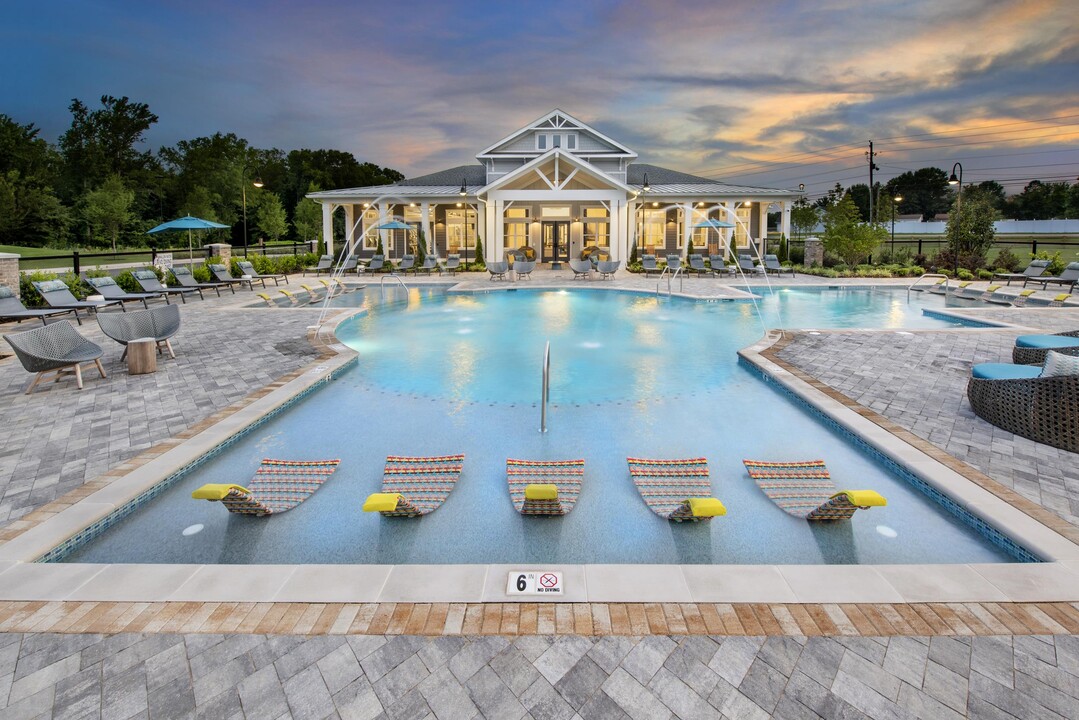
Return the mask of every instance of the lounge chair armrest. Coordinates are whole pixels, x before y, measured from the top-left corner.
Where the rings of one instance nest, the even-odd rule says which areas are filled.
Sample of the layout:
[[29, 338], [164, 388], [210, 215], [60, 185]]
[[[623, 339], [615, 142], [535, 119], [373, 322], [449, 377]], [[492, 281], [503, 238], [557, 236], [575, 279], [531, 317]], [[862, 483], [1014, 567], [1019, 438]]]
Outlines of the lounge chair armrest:
[[726, 515], [726, 508], [717, 498], [711, 497], [706, 498], [687, 498], [693, 517], [713, 517]]
[[222, 500], [228, 496], [233, 489], [237, 490], [246, 494], [251, 494], [249, 490], [239, 485], [230, 483], [224, 483], [222, 484], [206, 484], [196, 490], [192, 493], [192, 498], [197, 499], [214, 500], [218, 501]]
[[886, 506], [887, 502], [885, 498], [875, 491], [871, 490], [857, 490], [853, 491], [841, 491], [831, 497], [846, 496], [851, 504], [861, 508], [876, 507]]
[[396, 509], [399, 501], [403, 496], [398, 493], [372, 493], [365, 501], [362, 508], [364, 512], [391, 512]]

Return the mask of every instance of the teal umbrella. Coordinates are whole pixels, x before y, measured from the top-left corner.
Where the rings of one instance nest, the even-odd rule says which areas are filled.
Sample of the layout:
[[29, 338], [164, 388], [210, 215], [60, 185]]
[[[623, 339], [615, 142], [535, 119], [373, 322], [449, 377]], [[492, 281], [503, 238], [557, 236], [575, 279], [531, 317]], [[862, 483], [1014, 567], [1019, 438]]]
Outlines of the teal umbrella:
[[697, 223], [692, 227], [696, 228], [725, 229], [734, 228], [735, 224], [713, 218], [709, 218]]
[[192, 236], [190, 231], [195, 230], [224, 229], [230, 226], [187, 215], [185, 217], [163, 223], [147, 231], [148, 234], [152, 234], [172, 230], [187, 230], [189, 243], [189, 261], [193, 262]]

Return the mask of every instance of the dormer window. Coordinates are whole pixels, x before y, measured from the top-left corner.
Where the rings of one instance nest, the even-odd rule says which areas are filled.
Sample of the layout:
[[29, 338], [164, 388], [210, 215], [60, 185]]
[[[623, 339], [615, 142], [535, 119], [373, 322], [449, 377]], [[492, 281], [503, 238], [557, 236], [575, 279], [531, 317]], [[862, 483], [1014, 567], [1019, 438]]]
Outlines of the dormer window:
[[562, 132], [560, 133], [536, 133], [536, 150], [545, 151], [550, 148], [565, 148], [569, 150], [577, 150], [577, 133], [572, 133]]

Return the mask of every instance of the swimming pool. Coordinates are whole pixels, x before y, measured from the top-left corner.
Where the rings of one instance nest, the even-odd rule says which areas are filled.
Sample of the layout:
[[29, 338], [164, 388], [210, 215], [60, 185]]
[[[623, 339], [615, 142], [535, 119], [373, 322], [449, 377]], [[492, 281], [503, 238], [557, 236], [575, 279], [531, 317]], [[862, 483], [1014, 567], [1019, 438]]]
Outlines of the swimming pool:
[[[806, 563], [914, 563], [1005, 562], [1011, 558], [860, 450], [737, 361], [735, 351], [761, 337], [762, 327], [752, 303], [702, 303], [599, 291], [526, 291], [463, 295], [413, 291], [409, 303], [377, 307], [378, 294], [345, 296], [372, 309], [339, 326], [339, 338], [360, 352], [359, 360], [330, 383], [178, 479], [158, 497], [65, 558], [74, 562], [222, 563]], [[923, 307], [943, 307], [943, 298], [915, 296], [907, 306], [903, 291], [828, 289], [770, 294], [759, 303], [767, 325], [793, 327], [946, 327], [950, 323], [920, 314]], [[858, 513], [850, 523], [811, 524], [780, 512], [745, 475], [741, 459], [826, 459], [839, 485], [873, 488], [889, 499], [888, 507]], [[189, 499], [191, 491], [205, 482], [245, 482], [263, 457], [342, 458], [341, 467], [327, 485], [296, 510], [266, 519], [230, 515], [219, 505]], [[626, 455], [659, 457], [704, 456], [709, 459], [714, 494], [726, 504], [729, 514], [710, 523], [674, 525], [656, 517], [642, 502], [626, 472]], [[364, 496], [378, 489], [387, 454], [466, 453], [463, 477], [443, 508], [420, 520], [393, 520], [359, 512]], [[563, 518], [521, 518], [511, 506], [505, 483], [505, 458], [585, 458], [585, 488], [573, 513]], [[554, 358], [549, 433], [537, 432], [542, 343], [550, 339]]]

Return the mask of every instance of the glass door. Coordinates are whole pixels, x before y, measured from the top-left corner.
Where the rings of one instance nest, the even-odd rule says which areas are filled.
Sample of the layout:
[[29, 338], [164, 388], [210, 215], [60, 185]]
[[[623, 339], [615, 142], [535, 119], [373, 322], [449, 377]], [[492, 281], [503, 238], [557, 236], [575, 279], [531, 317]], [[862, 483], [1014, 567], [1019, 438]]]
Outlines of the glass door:
[[542, 262], [551, 262], [553, 268], [559, 267], [558, 263], [568, 261], [569, 257], [569, 221], [544, 221], [542, 225]]

